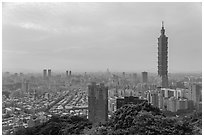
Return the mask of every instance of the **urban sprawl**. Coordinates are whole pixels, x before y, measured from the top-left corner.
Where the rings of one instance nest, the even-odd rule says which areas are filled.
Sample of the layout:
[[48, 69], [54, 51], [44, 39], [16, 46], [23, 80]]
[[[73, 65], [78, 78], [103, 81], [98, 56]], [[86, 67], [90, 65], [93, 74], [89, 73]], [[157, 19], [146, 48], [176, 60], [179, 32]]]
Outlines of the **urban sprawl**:
[[19, 73], [3, 72], [2, 85], [2, 112], [3, 116], [2, 123], [3, 134], [12, 134], [18, 127], [32, 127], [49, 120], [54, 114], [63, 115], [70, 115], [68, 114], [84, 116], [89, 119], [92, 123], [105, 122], [114, 112], [125, 104], [137, 104], [143, 102], [147, 102], [158, 108], [166, 114], [175, 114], [179, 117], [180, 114], [185, 114], [196, 111], [202, 111], [202, 79], [201, 74], [168, 74], [167, 57], [167, 38], [165, 34], [164, 26], [162, 24], [161, 35], [158, 39], [158, 74], [147, 72], [132, 73], [128, 72], [112, 72], [108, 69], [103, 72], [87, 72], [79, 73], [66, 70], [62, 73], [57, 73], [50, 69], [45, 69], [39, 74], [19, 72]]

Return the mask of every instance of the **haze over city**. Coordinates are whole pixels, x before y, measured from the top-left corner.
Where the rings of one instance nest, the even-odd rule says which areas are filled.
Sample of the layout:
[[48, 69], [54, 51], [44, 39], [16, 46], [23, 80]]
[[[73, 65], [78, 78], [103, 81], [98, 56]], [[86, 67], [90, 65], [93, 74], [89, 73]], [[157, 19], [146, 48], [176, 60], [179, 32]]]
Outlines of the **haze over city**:
[[157, 72], [157, 43], [161, 28], [161, 22], [164, 21], [164, 25], [168, 39], [168, 69], [170, 73], [179, 72], [202, 72], [202, 7], [201, 3], [3, 3], [3, 17], [2, 21], [3, 35], [2, 39], [3, 71], [8, 71], [15, 72], [19, 71], [26, 72], [41, 72], [45, 68], [50, 68], [54, 71], [64, 71], [68, 69], [75, 71], [105, 71], [108, 67], [110, 71], [140, 71]]
[[2, 80], [2, 135], [202, 135], [202, 38], [202, 2], [193, 3], [154, 3], [118, 2], [106, 3], [92, 2], [42, 3], [38, 2], [22, 3], [3, 2], [3, 39], [3, 65]]

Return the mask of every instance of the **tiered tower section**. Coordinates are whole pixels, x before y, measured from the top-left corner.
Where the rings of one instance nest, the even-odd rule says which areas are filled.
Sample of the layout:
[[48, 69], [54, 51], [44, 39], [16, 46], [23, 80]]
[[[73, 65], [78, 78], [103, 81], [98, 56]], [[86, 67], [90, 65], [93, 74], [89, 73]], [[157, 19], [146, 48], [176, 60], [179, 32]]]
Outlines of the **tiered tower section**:
[[162, 21], [162, 26], [160, 38], [159, 36], [158, 41], [158, 75], [162, 78], [162, 82], [161, 85], [163, 88], [167, 88], [168, 86], [168, 38], [165, 34], [164, 24]]

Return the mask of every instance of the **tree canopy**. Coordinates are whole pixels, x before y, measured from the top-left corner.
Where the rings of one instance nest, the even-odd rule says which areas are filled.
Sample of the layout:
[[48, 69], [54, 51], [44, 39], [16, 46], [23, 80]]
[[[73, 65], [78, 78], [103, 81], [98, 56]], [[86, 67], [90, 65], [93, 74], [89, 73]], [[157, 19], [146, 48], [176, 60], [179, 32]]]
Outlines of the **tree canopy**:
[[77, 116], [54, 116], [48, 121], [37, 126], [25, 129], [26, 128], [20, 129], [14, 134], [41, 135], [63, 135], [80, 134], [111, 135], [185, 135], [198, 134], [202, 134], [202, 114], [198, 113], [195, 113], [187, 117], [177, 118], [179, 117], [168, 117], [163, 114], [160, 110], [145, 102], [141, 104], [136, 105], [132, 104], [125, 105], [116, 111], [108, 121], [104, 124], [98, 123], [100, 124], [94, 124], [90, 123], [87, 119]]

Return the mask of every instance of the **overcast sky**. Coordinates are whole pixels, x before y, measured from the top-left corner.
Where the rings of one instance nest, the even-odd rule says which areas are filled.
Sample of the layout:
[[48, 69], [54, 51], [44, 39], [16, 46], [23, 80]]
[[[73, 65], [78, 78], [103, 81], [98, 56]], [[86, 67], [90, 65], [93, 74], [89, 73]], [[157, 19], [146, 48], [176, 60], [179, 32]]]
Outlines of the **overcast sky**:
[[169, 67], [168, 69], [170, 73], [179, 72], [189, 72], [202, 71], [202, 12], [201, 3], [138, 3], [133, 3], [3, 3], [3, 36], [2, 41], [3, 67], [3, 71], [10, 71], [14, 72], [27, 71], [41, 72], [45, 68], [50, 68], [54, 71], [63, 71], [67, 70], [78, 71], [105, 71], [108, 67], [110, 71], [133, 71], [138, 72], [145, 71], [157, 73], [157, 44], [160, 33], [162, 20], [163, 20], [168, 38], [168, 50], [169, 54], [168, 63]]

